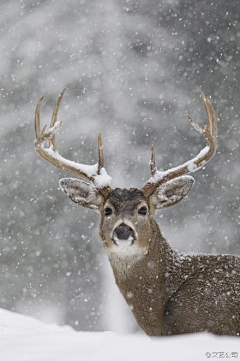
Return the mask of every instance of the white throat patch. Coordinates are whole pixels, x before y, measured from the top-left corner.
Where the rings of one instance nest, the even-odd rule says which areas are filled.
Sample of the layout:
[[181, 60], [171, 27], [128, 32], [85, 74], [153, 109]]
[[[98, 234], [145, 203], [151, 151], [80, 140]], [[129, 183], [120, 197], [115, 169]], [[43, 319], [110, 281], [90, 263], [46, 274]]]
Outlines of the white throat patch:
[[123, 278], [126, 278], [131, 271], [131, 267], [137, 262], [141, 260], [144, 256], [148, 254], [148, 252], [147, 248], [141, 248], [134, 244], [130, 246], [122, 247], [118, 246], [114, 244], [111, 248], [106, 248], [106, 251], [108, 255], [109, 260], [112, 265], [117, 271], [119, 276]]

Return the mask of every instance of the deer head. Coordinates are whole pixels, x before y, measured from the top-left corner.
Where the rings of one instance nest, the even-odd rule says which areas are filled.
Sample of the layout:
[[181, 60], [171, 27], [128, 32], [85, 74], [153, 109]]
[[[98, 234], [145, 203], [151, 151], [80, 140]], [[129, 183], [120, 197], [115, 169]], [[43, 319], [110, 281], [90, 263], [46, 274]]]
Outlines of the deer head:
[[[60, 180], [60, 185], [63, 191], [68, 195], [71, 200], [79, 205], [96, 210], [100, 213], [101, 220], [100, 225], [100, 233], [104, 247], [109, 253], [114, 252], [120, 254], [133, 254], [146, 252], [152, 240], [153, 220], [155, 210], [171, 206], [181, 201], [192, 187], [194, 180], [189, 174], [199, 169], [214, 156], [216, 148], [217, 124], [216, 116], [211, 102], [201, 93], [207, 116], [207, 126], [201, 126], [188, 117], [193, 126], [207, 141], [206, 147], [194, 158], [179, 166], [163, 172], [157, 170], [155, 159], [155, 153], [153, 145], [150, 165], [151, 171], [151, 176], [147, 183], [140, 189], [133, 188], [129, 189], [111, 188], [111, 178], [107, 173], [104, 167], [104, 163], [101, 133], [98, 137], [98, 154], [99, 160], [97, 164], [92, 166], [80, 164], [66, 159], [59, 155], [56, 149], [55, 133], [63, 123], [57, 121], [58, 110], [64, 93], [64, 89], [59, 97], [53, 113], [50, 129], [46, 131], [46, 126], [40, 132], [40, 107], [43, 97], [38, 103], [35, 114], [36, 150], [40, 156], [57, 167], [86, 179], [65, 178]], [[43, 146], [48, 141], [49, 147]]]

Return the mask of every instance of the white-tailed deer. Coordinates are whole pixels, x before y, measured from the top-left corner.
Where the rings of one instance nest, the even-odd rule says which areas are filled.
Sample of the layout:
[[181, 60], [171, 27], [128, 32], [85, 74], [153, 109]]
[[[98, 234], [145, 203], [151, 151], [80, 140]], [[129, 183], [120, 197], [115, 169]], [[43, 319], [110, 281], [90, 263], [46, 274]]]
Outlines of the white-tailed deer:
[[[57, 122], [57, 114], [65, 90], [63, 90], [54, 109], [50, 129], [40, 130], [40, 112], [41, 98], [37, 106], [35, 115], [36, 151], [43, 158], [59, 168], [84, 178], [87, 182], [79, 179], [65, 178], [60, 180], [60, 185], [72, 201], [83, 206], [98, 210], [100, 214], [100, 235], [111, 264], [118, 287], [132, 311], [139, 325], [150, 336], [170, 335], [206, 331], [221, 335], [240, 335], [240, 257], [229, 255], [192, 255], [177, 253], [167, 242], [162, 235], [159, 227], [154, 219], [155, 210], [171, 206], [181, 201], [191, 188], [194, 182], [193, 178], [187, 174], [195, 171], [204, 165], [214, 156], [216, 149], [217, 125], [216, 116], [211, 102], [202, 94], [207, 116], [207, 126], [201, 126], [196, 123], [188, 116], [192, 125], [206, 140], [206, 146], [196, 157], [177, 167], [161, 172], [156, 169], [154, 149], [152, 146], [151, 171], [151, 177], [142, 189], [113, 189], [109, 186], [112, 178], [108, 176], [104, 167], [101, 134], [98, 138], [98, 148], [99, 160], [98, 164], [92, 166], [79, 164], [64, 158], [57, 153], [55, 142], [55, 132], [61, 127], [61, 122]], [[43, 147], [46, 140], [50, 146]]]

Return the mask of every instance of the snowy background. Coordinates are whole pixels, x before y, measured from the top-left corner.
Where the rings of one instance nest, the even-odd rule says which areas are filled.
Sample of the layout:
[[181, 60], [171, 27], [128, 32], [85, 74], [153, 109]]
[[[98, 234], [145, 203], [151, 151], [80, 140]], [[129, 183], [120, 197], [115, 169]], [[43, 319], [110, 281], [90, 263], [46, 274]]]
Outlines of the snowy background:
[[42, 125], [50, 122], [52, 111], [60, 91], [67, 86], [59, 116], [65, 122], [57, 138], [58, 149], [62, 155], [70, 159], [92, 164], [97, 160], [97, 132], [102, 131], [106, 168], [114, 180], [113, 186], [126, 187], [141, 187], [149, 176], [150, 145], [155, 143], [158, 168], [163, 169], [180, 164], [196, 154], [205, 145], [203, 139], [191, 127], [186, 117], [187, 112], [197, 121], [204, 122], [206, 118], [200, 95], [201, 90], [212, 99], [219, 119], [218, 151], [214, 159], [202, 170], [194, 174], [196, 183], [186, 200], [172, 208], [159, 212], [156, 217], [170, 243], [179, 250], [215, 253], [240, 253], [239, 226], [240, 215], [239, 186], [240, 160], [239, 137], [240, 133], [239, 116], [240, 110], [239, 93], [240, 71], [239, 52], [240, 44], [239, 1], [211, 0], [194, 1], [190, 0], [80, 0], [1, 0], [0, 7], [0, 130], [1, 138], [0, 181], [1, 189], [0, 222], [0, 307], [26, 314], [46, 321], [67, 324], [80, 331], [95, 331], [112, 330], [120, 333], [140, 331], [118, 293], [98, 235], [98, 214], [76, 207], [58, 188], [58, 179], [68, 175], [37, 157], [34, 150], [34, 128], [33, 123], [35, 108], [40, 96], [44, 95], [41, 113]]

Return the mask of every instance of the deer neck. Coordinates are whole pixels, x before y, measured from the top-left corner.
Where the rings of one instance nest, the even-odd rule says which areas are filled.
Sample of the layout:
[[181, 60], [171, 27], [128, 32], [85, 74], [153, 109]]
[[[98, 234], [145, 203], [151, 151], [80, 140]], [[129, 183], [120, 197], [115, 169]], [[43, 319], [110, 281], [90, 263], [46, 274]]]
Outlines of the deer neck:
[[170, 295], [176, 289], [171, 289], [166, 284], [166, 277], [172, 273], [170, 269], [174, 269], [175, 259], [177, 256], [176, 252], [172, 249], [163, 237], [159, 228], [156, 222], [152, 219], [152, 234], [151, 241], [148, 248], [141, 251], [135, 254], [125, 256], [114, 253], [109, 253], [108, 255], [114, 274], [116, 282], [122, 294], [129, 305], [137, 321], [142, 329], [149, 335], [161, 335], [166, 333], [165, 327], [163, 322], [165, 305]]

